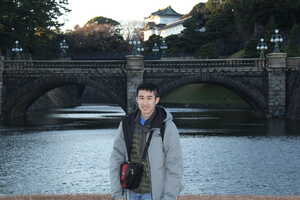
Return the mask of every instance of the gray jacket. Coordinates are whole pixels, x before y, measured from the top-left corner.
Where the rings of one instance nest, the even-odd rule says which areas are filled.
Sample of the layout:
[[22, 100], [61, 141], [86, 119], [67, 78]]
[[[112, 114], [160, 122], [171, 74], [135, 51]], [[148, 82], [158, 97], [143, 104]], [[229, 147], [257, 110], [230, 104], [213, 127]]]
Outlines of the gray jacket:
[[[172, 120], [173, 118], [171, 114], [164, 109], [166, 116], [164, 120], [165, 124], [165, 131], [164, 140], [160, 135], [160, 128], [153, 128], [154, 131], [148, 151], [148, 156], [150, 168], [151, 176], [152, 196], [152, 200], [175, 200], [182, 189], [183, 164], [182, 159], [182, 154], [178, 129]], [[117, 131], [113, 146], [113, 150], [110, 159], [110, 170], [111, 190], [113, 198], [122, 198], [122, 190], [119, 179], [120, 169], [120, 164], [127, 160], [127, 152], [122, 129], [122, 122], [121, 122]], [[147, 139], [149, 134], [148, 132]]]

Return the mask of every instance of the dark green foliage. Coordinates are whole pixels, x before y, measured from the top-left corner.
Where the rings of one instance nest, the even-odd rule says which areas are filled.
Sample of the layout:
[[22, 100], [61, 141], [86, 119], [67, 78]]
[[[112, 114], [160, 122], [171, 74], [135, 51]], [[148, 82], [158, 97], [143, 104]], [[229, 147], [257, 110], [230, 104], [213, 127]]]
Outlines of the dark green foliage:
[[42, 44], [38, 44], [39, 42], [48, 43], [44, 46], [51, 46], [53, 42], [53, 35], [55, 35], [57, 31], [62, 24], [58, 22], [58, 18], [65, 13], [69, 11], [66, 6], [68, 5], [68, 0], [62, 0], [60, 1], [52, 0], [2, 0], [0, 2], [0, 50], [5, 54], [9, 53], [10, 49], [14, 43], [14, 41], [19, 40], [26, 53], [30, 53], [34, 57], [39, 57], [49, 51], [49, 49], [38, 48], [36, 49], [37, 46], [43, 46]]
[[128, 44], [118, 32], [115, 27], [109, 24], [99, 24], [96, 23], [92, 24], [86, 25], [82, 27], [78, 27], [73, 31], [69, 32], [66, 36], [70, 45], [70, 54], [72, 58], [77, 59], [111, 59], [124, 57], [127, 52], [129, 48]]
[[102, 16], [98, 16], [96, 17], [95, 17], [91, 19], [86, 23], [87, 25], [90, 24], [95, 24], [93, 23], [100, 24], [108, 24], [114, 26], [116, 26], [120, 24], [120, 23], [110, 18], [107, 18]]
[[179, 57], [187, 55], [185, 46], [185, 42], [177, 35], [172, 35], [168, 37], [167, 36], [166, 41], [167, 43], [169, 48], [168, 49], [168, 54], [171, 55], [179, 56]]
[[220, 12], [220, 11], [223, 7], [223, 3], [222, 5], [219, 0], [209, 0], [207, 1], [205, 6], [208, 11], [213, 14]]
[[199, 56], [198, 57], [206, 59], [215, 58], [217, 57], [217, 43], [215, 42], [212, 42], [208, 43], [202, 46], [201, 47], [197, 52], [197, 55], [195, 56]]
[[153, 36], [152, 34], [146, 42], [144, 42], [143, 46], [144, 44], [144, 51], [145, 49], [144, 54], [147, 56], [152, 56], [152, 54], [154, 54], [152, 51], [153, 46], [154, 48], [154, 43], [155, 43], [159, 46], [161, 45], [162, 37], [159, 36], [154, 34]]
[[[269, 40], [275, 29], [279, 29], [284, 39], [281, 49], [286, 49], [286, 46], [289, 42], [289, 55], [298, 55], [296, 47], [298, 43], [288, 41], [299, 40], [300, 34], [292, 33], [291, 30], [296, 23], [300, 23], [300, 1], [290, 0], [278, 0], [274, 1], [266, 0], [226, 0], [221, 3], [215, 0], [208, 0], [206, 4], [200, 3], [195, 6], [189, 14], [192, 17], [184, 23], [185, 29], [182, 35], [178, 36], [178, 41], [171, 41], [182, 45], [170, 45], [169, 53], [171, 53], [183, 50], [190, 55], [209, 57], [226, 57], [244, 49], [246, 57], [258, 57], [259, 53], [256, 49], [259, 38], [265, 38], [268, 42], [269, 49], [273, 49], [273, 44], [270, 44]], [[205, 26], [206, 32], [201, 32], [197, 31], [201, 26]], [[216, 53], [210, 53], [214, 46], [213, 44], [217, 45]]]
[[253, 39], [249, 40], [246, 44], [245, 50], [244, 57], [249, 58], [254, 57], [258, 57], [260, 56], [260, 52], [256, 50], [257, 45], [259, 41], [259, 39]]
[[289, 36], [289, 40], [287, 50], [288, 56], [293, 57], [295, 57], [300, 56], [300, 36], [299, 38], [300, 32], [300, 25], [296, 24], [295, 24], [290, 32]]

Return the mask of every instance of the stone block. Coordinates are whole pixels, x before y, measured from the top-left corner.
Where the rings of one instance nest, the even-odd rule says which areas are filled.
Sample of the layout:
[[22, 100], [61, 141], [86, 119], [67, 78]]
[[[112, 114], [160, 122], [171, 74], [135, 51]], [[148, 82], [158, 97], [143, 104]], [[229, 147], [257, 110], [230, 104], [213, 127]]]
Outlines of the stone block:
[[286, 62], [287, 54], [285, 53], [271, 53], [267, 55], [268, 67], [272, 69], [281, 68], [286, 68], [287, 66]]

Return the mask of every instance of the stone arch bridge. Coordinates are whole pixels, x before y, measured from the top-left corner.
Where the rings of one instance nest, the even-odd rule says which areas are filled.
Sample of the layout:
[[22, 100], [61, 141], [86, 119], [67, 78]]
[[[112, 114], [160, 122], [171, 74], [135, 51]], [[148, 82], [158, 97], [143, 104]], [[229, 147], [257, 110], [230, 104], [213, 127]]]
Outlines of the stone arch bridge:
[[1, 119], [7, 123], [12, 123], [24, 120], [27, 109], [40, 97], [49, 91], [56, 88], [68, 85], [88, 86], [95, 88], [100, 91], [114, 103], [119, 105], [126, 111], [130, 111], [134, 108], [135, 96], [135, 90], [138, 84], [144, 81], [152, 81], [160, 86], [163, 95], [174, 89], [190, 83], [211, 83], [218, 84], [230, 89], [236, 93], [247, 102], [253, 109], [262, 113], [267, 117], [272, 118], [280, 117], [287, 118], [300, 118], [300, 58], [287, 58], [285, 53], [274, 53], [268, 55], [266, 59], [217, 59], [195, 60], [143, 60], [143, 56], [127, 56], [127, 60], [115, 61], [82, 61], [64, 60], [46, 61], [24, 60], [4, 60], [0, 61], [0, 111]]

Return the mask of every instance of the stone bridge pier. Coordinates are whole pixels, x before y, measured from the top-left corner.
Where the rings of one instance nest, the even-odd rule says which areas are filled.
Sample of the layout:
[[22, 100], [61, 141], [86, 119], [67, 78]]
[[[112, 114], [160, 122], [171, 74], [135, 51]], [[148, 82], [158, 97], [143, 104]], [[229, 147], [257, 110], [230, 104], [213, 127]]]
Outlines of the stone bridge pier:
[[268, 110], [267, 117], [270, 118], [275, 118], [279, 117], [280, 118], [285, 117], [287, 111], [286, 106], [287, 108], [286, 102], [287, 104], [286, 98], [287, 100], [286, 93], [287, 89], [286, 78], [287, 63], [286, 61], [287, 57], [287, 53], [272, 53], [267, 55], [267, 83], [268, 95], [267, 100]]
[[136, 88], [137, 88], [139, 84], [143, 82], [144, 66], [144, 57], [142, 56], [137, 55], [137, 56], [130, 55], [128, 56], [127, 57], [126, 72], [127, 92], [127, 97], [126, 102], [127, 108], [126, 112], [129, 113], [135, 110], [136, 108]]

